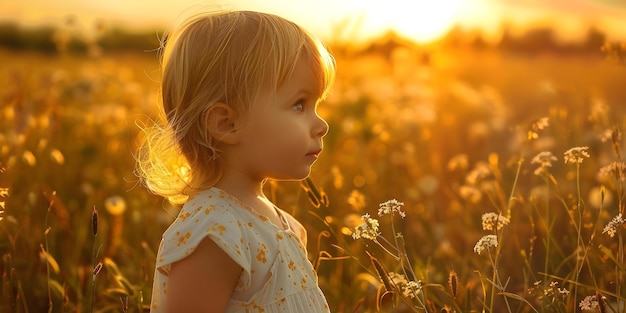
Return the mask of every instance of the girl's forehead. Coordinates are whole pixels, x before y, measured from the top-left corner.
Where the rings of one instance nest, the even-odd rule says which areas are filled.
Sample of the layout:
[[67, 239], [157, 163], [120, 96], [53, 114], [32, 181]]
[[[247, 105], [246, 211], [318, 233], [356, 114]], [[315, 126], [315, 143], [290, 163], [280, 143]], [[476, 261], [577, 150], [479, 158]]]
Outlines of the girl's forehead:
[[301, 88], [320, 96], [325, 87], [324, 85], [323, 78], [325, 75], [324, 71], [319, 62], [316, 62], [313, 58], [302, 56], [291, 71], [278, 86], [279, 90], [281, 87], [288, 86], [294, 87], [297, 85]]

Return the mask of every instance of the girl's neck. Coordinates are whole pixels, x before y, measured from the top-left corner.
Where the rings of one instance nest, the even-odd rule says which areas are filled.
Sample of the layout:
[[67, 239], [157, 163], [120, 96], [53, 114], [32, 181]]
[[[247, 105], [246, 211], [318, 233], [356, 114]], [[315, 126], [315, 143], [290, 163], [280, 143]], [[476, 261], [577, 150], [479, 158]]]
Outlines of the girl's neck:
[[214, 186], [237, 198], [245, 203], [254, 204], [250, 202], [256, 202], [259, 200], [267, 200], [264, 194], [263, 189], [264, 181], [258, 181], [252, 180], [248, 177], [242, 177], [246, 175], [227, 175]]

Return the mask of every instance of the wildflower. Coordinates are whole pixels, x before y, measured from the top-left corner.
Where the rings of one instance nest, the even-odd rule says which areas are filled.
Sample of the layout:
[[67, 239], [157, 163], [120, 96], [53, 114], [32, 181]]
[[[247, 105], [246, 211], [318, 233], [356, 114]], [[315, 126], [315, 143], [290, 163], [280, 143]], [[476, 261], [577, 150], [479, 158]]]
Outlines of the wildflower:
[[494, 230], [494, 226], [495, 226], [495, 230], [499, 230], [510, 223], [510, 220], [504, 216], [497, 214], [493, 212], [488, 212], [490, 213], [484, 213], [482, 216], [482, 224], [483, 230], [487, 230], [491, 231]]
[[599, 175], [604, 176], [609, 176], [613, 175], [617, 181], [625, 181], [626, 179], [626, 163], [624, 162], [611, 162], [611, 163], [603, 167], [599, 170]]
[[388, 274], [389, 280], [395, 284], [397, 286], [399, 286], [404, 285], [408, 283], [408, 281], [405, 276], [405, 275], [393, 272], [389, 272]]
[[460, 187], [459, 192], [460, 196], [464, 199], [472, 203], [477, 203], [482, 199], [482, 195], [481, 191], [477, 188], [473, 186], [468, 185], [464, 185]]
[[542, 130], [549, 126], [549, 117], [542, 117], [533, 123], [531, 127], [532, 127], [533, 130]]
[[392, 272], [391, 271], [388, 275], [390, 281], [399, 289], [400, 289], [404, 297], [411, 298], [415, 298], [415, 296], [421, 292], [422, 285], [420, 281], [411, 281], [406, 279], [405, 275]]
[[[4, 210], [6, 206], [6, 203], [5, 198], [9, 196], [9, 188], [0, 187], [0, 221], [4, 219], [5, 218], [1, 215], [5, 212]], [[0, 167], [0, 173], [2, 168]], [[1, 162], [0, 165], [1, 166]]]
[[402, 205], [403, 207], [405, 203], [397, 201], [396, 199], [392, 199], [380, 204], [379, 206], [378, 215], [381, 216], [388, 214], [389, 214], [393, 215], [395, 211], [397, 213], [403, 218], [407, 215], [402, 210]]
[[596, 295], [592, 295], [594, 296], [588, 296], [583, 299], [579, 304], [580, 309], [584, 311], [587, 310], [591, 311], [595, 311], [599, 310], [600, 306], [600, 304], [599, 300]]
[[566, 298], [569, 296], [570, 292], [570, 291], [565, 288], [557, 288], [557, 290], [560, 296], [565, 299]]
[[402, 286], [402, 292], [404, 297], [412, 298], [416, 298], [414, 297], [421, 292], [421, 281], [408, 281], [407, 285]]
[[626, 223], [626, 219], [622, 218], [622, 214], [620, 213], [610, 221], [604, 228], [602, 233], [607, 233], [611, 238], [614, 237], [624, 223]]
[[356, 227], [356, 228], [352, 235], [353, 239], [358, 239], [363, 238], [371, 240], [375, 240], [380, 233], [378, 230], [379, 224], [378, 220], [371, 218], [369, 214], [364, 214], [366, 215], [361, 216], [361, 219], [364, 223]]
[[528, 131], [528, 140], [530, 140], [537, 139], [539, 136], [538, 131], [543, 129], [549, 126], [549, 118], [547, 117], [543, 117], [535, 121], [531, 126], [531, 130]]
[[584, 146], [582, 147], [575, 147], [568, 150], [564, 153], [564, 161], [566, 164], [569, 163], [575, 163], [580, 164], [583, 162], [584, 158], [589, 158], [590, 156], [588, 152], [586, 151], [590, 148], [588, 146]]
[[548, 151], [544, 151], [539, 153], [532, 159], [531, 164], [538, 164], [541, 166], [546, 167], [550, 167], [552, 166], [552, 162], [557, 160], [557, 158], [552, 154], [553, 153]]
[[357, 190], [353, 190], [350, 195], [347, 201], [355, 211], [361, 211], [366, 205], [366, 203], [365, 198], [363, 194]]
[[540, 175], [546, 172], [548, 167], [552, 167], [552, 162], [558, 160], [551, 152], [547, 151], [543, 151], [538, 154], [531, 160], [531, 164], [539, 164], [539, 166], [534, 172], [534, 174], [539, 176]]
[[462, 170], [466, 170], [469, 165], [468, 155], [466, 154], [460, 154], [455, 156], [448, 161], [447, 168], [449, 171]]
[[495, 235], [486, 235], [481, 238], [476, 244], [474, 248], [474, 252], [480, 255], [486, 248], [488, 251], [490, 247], [497, 247], [498, 243], [497, 238]]
[[124, 199], [120, 196], [110, 196], [105, 201], [105, 208], [113, 217], [109, 228], [108, 237], [108, 247], [105, 255], [112, 256], [118, 251], [116, 250], [122, 239], [123, 221], [123, 214], [126, 209], [126, 203]]
[[[5, 197], [6, 199], [9, 195], [9, 188], [1, 187], [0, 188], [0, 214], [3, 213], [4, 213], [4, 209], [6, 208], [6, 204]], [[0, 221], [2, 218], [3, 217], [0, 217]]]
[[613, 134], [613, 130], [611, 129], [607, 129], [603, 131], [603, 132], [600, 136], [600, 141], [603, 142], [607, 142], [607, 141], [612, 139]]
[[478, 163], [471, 172], [467, 174], [466, 178], [466, 182], [472, 185], [477, 185], [481, 182], [493, 176], [492, 172], [488, 165], [484, 163]]
[[124, 199], [120, 196], [110, 196], [112, 197], [108, 197], [105, 201], [105, 207], [107, 211], [111, 214], [115, 216], [122, 214], [126, 209], [126, 203]]

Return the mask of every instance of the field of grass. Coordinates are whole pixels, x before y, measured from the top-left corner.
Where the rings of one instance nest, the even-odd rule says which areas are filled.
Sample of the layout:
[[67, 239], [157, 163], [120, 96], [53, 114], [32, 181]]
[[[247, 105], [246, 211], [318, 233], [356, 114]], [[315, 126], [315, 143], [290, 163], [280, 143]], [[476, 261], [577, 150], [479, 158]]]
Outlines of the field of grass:
[[[333, 94], [319, 109], [330, 125], [323, 152], [308, 183], [269, 182], [267, 191], [277, 204], [301, 220], [309, 232], [309, 253], [333, 312], [581, 312], [623, 312], [626, 298], [624, 247], [624, 180], [626, 175], [622, 131], [626, 124], [626, 67], [605, 60], [602, 55], [515, 54], [492, 51], [421, 51], [400, 47], [387, 53], [337, 54], [338, 78]], [[0, 51], [0, 220], [0, 312], [141, 312], [149, 305], [155, 255], [162, 232], [176, 216], [177, 209], [139, 186], [133, 170], [140, 125], [154, 116], [159, 74], [156, 53], [103, 55], [95, 58], [66, 55], [18, 54]], [[402, 202], [393, 206], [392, 214], [378, 215], [380, 204], [392, 199]], [[365, 213], [378, 221], [378, 232], [371, 220], [361, 227]]]

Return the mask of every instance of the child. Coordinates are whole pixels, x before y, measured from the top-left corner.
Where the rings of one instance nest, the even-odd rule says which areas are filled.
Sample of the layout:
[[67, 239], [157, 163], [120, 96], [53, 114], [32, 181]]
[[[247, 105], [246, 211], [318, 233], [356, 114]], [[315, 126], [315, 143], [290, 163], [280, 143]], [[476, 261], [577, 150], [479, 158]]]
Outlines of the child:
[[147, 136], [138, 156], [138, 170], [145, 184], [154, 192], [184, 204], [177, 218], [163, 235], [157, 258], [151, 308], [153, 312], [329, 312], [329, 307], [317, 283], [316, 274], [306, 255], [306, 232], [299, 222], [269, 201], [263, 193], [263, 184], [267, 179], [300, 180], [307, 177], [322, 148], [322, 137], [327, 133], [328, 125], [316, 112], [317, 105], [326, 95], [334, 79], [335, 61], [320, 42], [294, 23], [273, 15], [246, 11], [205, 14], [193, 17], [167, 38], [162, 61], [162, 109], [166, 125], [145, 130]]

